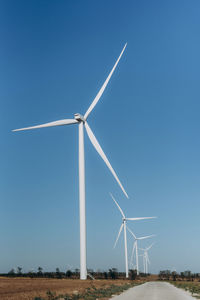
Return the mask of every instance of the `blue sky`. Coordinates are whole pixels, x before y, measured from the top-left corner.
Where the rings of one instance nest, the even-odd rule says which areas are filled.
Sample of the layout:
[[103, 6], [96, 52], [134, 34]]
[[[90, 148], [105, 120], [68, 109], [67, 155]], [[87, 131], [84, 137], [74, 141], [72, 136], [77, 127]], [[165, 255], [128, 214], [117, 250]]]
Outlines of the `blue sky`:
[[[156, 243], [149, 254], [151, 262], [150, 270], [155, 273], [162, 269], [191, 270], [199, 273], [200, 228], [199, 224], [200, 198], [199, 182], [200, 166], [199, 154], [200, 150], [199, 130], [200, 90], [200, 4], [199, 0], [147, 1], [7, 1], [0, 1], [0, 35], [2, 43], [0, 50], [0, 126], [0, 166], [0, 229], [1, 257], [0, 272], [5, 272], [16, 266], [22, 266], [25, 271], [42, 266], [45, 270], [66, 269], [70, 266], [79, 268], [79, 218], [78, 195], [78, 131], [76, 126], [58, 127], [12, 134], [12, 129], [73, 117], [76, 112], [84, 114], [106, 78], [126, 42], [128, 46], [100, 101], [87, 120], [130, 197], [126, 199], [115, 181], [85, 135], [86, 184], [88, 267], [95, 269], [107, 269], [113, 266], [124, 271], [123, 241], [122, 236], [116, 249], [112, 248], [121, 223], [120, 215], [109, 195], [111, 191], [128, 216], [158, 216], [157, 220], [140, 222], [129, 225], [137, 235], [157, 234]], [[128, 236], [129, 252], [133, 241]], [[145, 241], [141, 246], [149, 245], [150, 241]]]

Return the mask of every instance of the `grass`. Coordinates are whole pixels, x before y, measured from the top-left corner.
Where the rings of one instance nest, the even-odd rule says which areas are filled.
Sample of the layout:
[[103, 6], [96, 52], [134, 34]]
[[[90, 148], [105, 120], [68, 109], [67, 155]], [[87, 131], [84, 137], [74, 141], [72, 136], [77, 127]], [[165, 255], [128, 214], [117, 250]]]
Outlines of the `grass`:
[[67, 294], [63, 295], [56, 295], [50, 291], [47, 291], [47, 296], [46, 298], [36, 297], [32, 300], [47, 300], [45, 299], [52, 300], [60, 300], [58, 299], [67, 300], [94, 300], [102, 298], [109, 298], [113, 295], [119, 294], [128, 289], [139, 284], [141, 284], [144, 282], [139, 282], [135, 283], [127, 283], [120, 286], [114, 285], [114, 284], [107, 288], [101, 288], [97, 289], [95, 286], [91, 286], [91, 288], [87, 288], [85, 292], [81, 294], [75, 294], [71, 295]]
[[181, 288], [185, 290], [185, 291], [189, 291], [192, 295], [198, 299], [200, 299], [200, 282], [194, 281], [193, 282], [189, 281], [190, 282], [182, 281], [171, 281], [170, 283], [174, 285], [178, 288]]

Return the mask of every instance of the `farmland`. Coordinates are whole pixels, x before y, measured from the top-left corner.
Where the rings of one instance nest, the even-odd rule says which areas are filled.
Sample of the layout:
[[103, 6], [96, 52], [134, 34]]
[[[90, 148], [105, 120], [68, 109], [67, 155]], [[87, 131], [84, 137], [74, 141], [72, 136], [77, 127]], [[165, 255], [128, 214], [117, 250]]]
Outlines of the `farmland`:
[[[103, 299], [108, 298], [113, 294], [116, 294], [121, 292], [126, 289], [137, 284], [142, 283], [142, 281], [135, 281], [116, 279], [118, 280], [89, 280], [83, 281], [76, 279], [59, 279], [37, 278], [23, 278], [13, 277], [15, 278], [0, 277], [0, 300], [33, 300], [37, 297], [41, 299], [55, 299], [55, 296], [64, 295], [70, 295], [72, 299], [85, 298], [83, 295], [87, 294], [89, 299], [100, 298], [104, 295]], [[95, 297], [92, 297], [92, 294], [95, 294]]]

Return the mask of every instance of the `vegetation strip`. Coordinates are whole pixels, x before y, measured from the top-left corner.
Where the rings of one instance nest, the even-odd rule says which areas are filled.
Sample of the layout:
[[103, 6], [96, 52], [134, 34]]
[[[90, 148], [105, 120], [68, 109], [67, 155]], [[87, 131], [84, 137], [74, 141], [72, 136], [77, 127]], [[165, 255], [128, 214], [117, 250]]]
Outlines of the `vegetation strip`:
[[170, 282], [172, 284], [178, 288], [181, 288], [189, 292], [195, 297], [198, 299], [200, 299], [200, 273], [193, 273], [189, 270], [187, 270], [183, 272], [178, 273], [175, 271], [166, 270], [162, 270], [159, 274], [159, 280], [162, 280]]
[[109, 298], [113, 296], [114, 295], [119, 294], [128, 289], [135, 286], [144, 283], [142, 282], [138, 282], [136, 283], [127, 283], [123, 285], [119, 286], [113, 284], [108, 288], [102, 288], [98, 289], [94, 286], [92, 284], [91, 288], [87, 288], [85, 292], [81, 294], [75, 294], [71, 295], [67, 294], [63, 295], [56, 295], [50, 291], [47, 291], [47, 298], [35, 297], [34, 300], [47, 300], [45, 299], [52, 300], [80, 300], [78, 299], [85, 300], [95, 300], [101, 298]]
[[178, 288], [181, 288], [185, 290], [186, 291], [190, 292], [192, 295], [193, 296], [197, 298], [198, 299], [200, 299], [200, 282], [187, 282], [175, 281], [171, 281], [169, 282]]

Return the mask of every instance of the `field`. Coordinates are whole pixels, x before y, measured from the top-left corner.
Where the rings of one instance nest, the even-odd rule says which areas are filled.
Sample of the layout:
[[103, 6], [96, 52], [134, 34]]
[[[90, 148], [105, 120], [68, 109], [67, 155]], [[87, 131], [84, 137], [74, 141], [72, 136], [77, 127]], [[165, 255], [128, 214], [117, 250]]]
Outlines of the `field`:
[[[69, 279], [57, 279], [35, 278], [12, 278], [0, 277], [0, 300], [32, 300], [37, 297], [41, 297], [43, 299], [55, 299], [55, 297], [51, 297], [51, 294], [57, 295], [72, 295], [74, 299], [82, 298], [77, 295], [88, 294], [88, 299], [93, 299], [98, 297], [91, 297], [92, 291], [98, 295], [98, 290], [101, 291], [101, 297], [105, 295], [104, 299], [107, 298], [106, 295], [122, 292], [122, 290], [141, 282], [137, 281], [121, 280], [87, 280], [85, 281]], [[104, 293], [105, 290], [109, 291], [109, 293]], [[48, 296], [46, 292], [51, 291]], [[114, 285], [118, 287], [114, 287]]]

